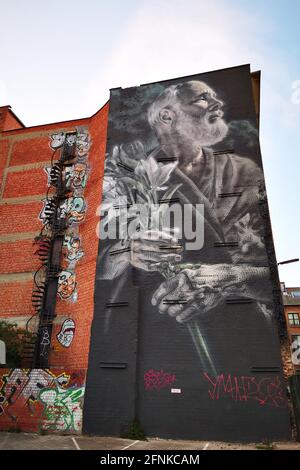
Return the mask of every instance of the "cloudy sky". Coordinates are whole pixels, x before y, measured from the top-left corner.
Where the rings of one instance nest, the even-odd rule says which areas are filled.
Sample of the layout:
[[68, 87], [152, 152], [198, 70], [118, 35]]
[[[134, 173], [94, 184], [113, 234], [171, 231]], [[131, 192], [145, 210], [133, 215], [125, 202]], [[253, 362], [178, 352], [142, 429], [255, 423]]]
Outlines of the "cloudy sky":
[[[109, 88], [133, 86], [143, 83], [172, 78], [248, 63], [253, 70], [262, 70], [261, 145], [278, 261], [299, 257], [300, 223], [299, 209], [300, 165], [300, 2], [296, 0], [133, 0], [9, 0], [0, 0], [1, 21], [0, 64], [0, 105], [10, 104], [15, 112], [27, 126], [88, 116], [92, 114], [104, 104], [109, 95]], [[300, 262], [280, 267], [281, 279], [291, 286], [300, 285]]]

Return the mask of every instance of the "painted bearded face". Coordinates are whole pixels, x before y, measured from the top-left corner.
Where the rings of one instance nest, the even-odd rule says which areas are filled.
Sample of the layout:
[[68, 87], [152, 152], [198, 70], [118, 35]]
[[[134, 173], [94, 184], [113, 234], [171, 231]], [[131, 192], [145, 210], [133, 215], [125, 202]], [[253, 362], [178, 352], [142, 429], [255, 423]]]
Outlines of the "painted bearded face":
[[176, 114], [175, 124], [178, 135], [183, 137], [183, 139], [193, 141], [201, 147], [214, 145], [224, 139], [228, 131], [228, 127], [223, 118], [223, 110], [222, 112], [223, 103], [212, 89], [203, 82], [194, 80], [186, 82], [177, 88], [177, 100], [174, 106]]

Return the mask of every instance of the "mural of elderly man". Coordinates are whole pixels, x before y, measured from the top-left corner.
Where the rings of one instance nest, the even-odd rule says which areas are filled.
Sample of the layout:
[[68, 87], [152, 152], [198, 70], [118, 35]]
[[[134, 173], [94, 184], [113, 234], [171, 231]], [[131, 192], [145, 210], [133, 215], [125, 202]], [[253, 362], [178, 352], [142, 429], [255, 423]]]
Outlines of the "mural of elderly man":
[[[268, 302], [269, 292], [260, 283], [268, 274], [268, 268], [260, 266], [260, 260], [267, 258], [262, 236], [260, 218], [257, 210], [258, 194], [258, 186], [262, 178], [262, 172], [254, 162], [247, 158], [227, 153], [214, 155], [209, 147], [221, 142], [227, 136], [228, 126], [223, 118], [223, 104], [213, 89], [200, 81], [193, 80], [167, 88], [150, 106], [148, 114], [149, 123], [154, 130], [160, 144], [160, 152], [156, 154], [156, 158], [171, 157], [178, 159], [178, 166], [175, 170], [173, 176], [184, 183], [178, 191], [183, 201], [190, 202], [189, 194], [193, 194], [195, 202], [204, 203], [206, 239], [209, 243], [220, 244], [225, 243], [233, 245], [228, 247], [222, 263], [208, 262], [201, 259], [201, 251], [198, 256], [201, 266], [189, 266], [175, 276], [161, 284], [152, 297], [152, 303], [157, 306], [160, 312], [168, 314], [180, 322], [188, 321], [195, 315], [202, 315], [221, 302], [228, 296], [236, 295], [254, 298], [263, 303]], [[183, 293], [187, 299], [187, 304], [166, 305], [163, 299], [176, 298]], [[142, 250], [143, 240], [139, 241]]]
[[[130, 254], [125, 252], [113, 258], [107, 256], [103, 265], [102, 278], [110, 279], [120, 275], [129, 262], [136, 267], [149, 272], [158, 269], [160, 260], [176, 261], [181, 260], [180, 268], [173, 276], [161, 283], [152, 295], [152, 304], [158, 308], [159, 312], [173, 317], [180, 323], [188, 322], [196, 316], [202, 316], [231, 296], [254, 298], [258, 301], [267, 320], [271, 314], [267, 306], [270, 299], [270, 292], [261, 281], [268, 276], [268, 267], [261, 265], [261, 261], [266, 261], [266, 252], [263, 240], [262, 226], [258, 209], [258, 188], [263, 178], [261, 170], [252, 160], [230, 153], [215, 154], [210, 147], [222, 141], [227, 136], [228, 126], [223, 117], [223, 103], [212, 88], [202, 81], [193, 80], [168, 87], [157, 97], [148, 109], [148, 121], [156, 135], [159, 145], [150, 155], [145, 156], [142, 144], [138, 142], [126, 148], [122, 146], [114, 150], [115, 157], [129, 165], [141, 158], [146, 162], [152, 161], [152, 166], [156, 164], [159, 172], [167, 166], [160, 163], [153, 163], [154, 156], [156, 162], [177, 162], [168, 165], [173, 167], [164, 183], [178, 188], [174, 195], [178, 195], [183, 203], [193, 204], [194, 217], [202, 219], [204, 214], [197, 212], [196, 204], [204, 205], [205, 247], [197, 253], [187, 250], [183, 242], [183, 250], [167, 254], [161, 250], [161, 243], [175, 245], [178, 241], [174, 234], [150, 230], [141, 231], [132, 237], [132, 250]], [[185, 303], [174, 303], [184, 295]], [[120, 244], [116, 244], [113, 249], [120, 248]], [[138, 166], [133, 164], [135, 173]], [[226, 248], [220, 248], [225, 242]], [[170, 304], [165, 300], [174, 300]]]
[[[235, 68], [125, 89], [111, 90], [107, 151], [106, 155], [95, 291], [95, 311], [91, 339], [85, 413], [86, 431], [120, 433], [124, 425], [137, 415], [146, 433], [173, 438], [238, 439], [284, 434], [287, 423], [285, 410], [273, 412], [250, 392], [252, 403], [245, 401], [246, 390], [238, 385], [236, 377], [249, 380], [251, 384], [269, 377], [278, 379], [279, 395], [284, 395], [284, 385], [281, 379], [280, 352], [273, 291], [276, 287], [270, 266], [275, 260], [268, 232], [265, 192], [249, 66]], [[145, 378], [149, 371], [174, 377], [174, 384], [159, 391], [145, 387]], [[107, 401], [107, 405], [95, 415], [94, 411], [99, 398]], [[169, 225], [159, 219], [160, 214], [171, 214], [174, 208], [174, 214]], [[192, 222], [191, 234], [181, 231], [182, 222]], [[197, 226], [204, 236], [197, 245]], [[178, 205], [182, 209], [180, 219], [175, 211]], [[268, 397], [272, 395], [271, 387], [266, 386]], [[108, 410], [117, 410], [108, 417]], [[115, 363], [121, 368], [116, 374]]]

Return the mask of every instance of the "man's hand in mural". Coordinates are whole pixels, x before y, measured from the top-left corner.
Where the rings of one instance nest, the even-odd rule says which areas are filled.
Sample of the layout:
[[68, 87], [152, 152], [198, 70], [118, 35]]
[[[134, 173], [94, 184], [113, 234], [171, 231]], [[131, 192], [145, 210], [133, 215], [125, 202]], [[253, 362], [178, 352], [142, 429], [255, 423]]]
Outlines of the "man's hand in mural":
[[180, 261], [181, 257], [180, 253], [182, 249], [178, 243], [178, 239], [169, 232], [165, 231], [148, 230], [140, 233], [136, 232], [131, 239], [131, 264], [140, 269], [147, 271], [151, 271], [160, 270], [162, 263], [170, 263], [171, 265]]
[[169, 268], [181, 261], [182, 246], [178, 244], [178, 239], [169, 231], [165, 231], [147, 230], [149, 231], [137, 232], [132, 235], [129, 243], [121, 241], [118, 242], [109, 249], [112, 256], [106, 256], [102, 265], [102, 272], [98, 272], [98, 279], [113, 279], [121, 275], [130, 264], [135, 267], [147, 271], [159, 271], [168, 275]]
[[268, 268], [264, 267], [255, 267], [244, 264], [242, 265], [220, 264], [204, 264], [199, 267], [191, 265], [170, 279], [161, 284], [152, 297], [152, 304], [158, 307], [160, 313], [166, 313], [181, 323], [187, 322], [196, 316], [206, 313], [217, 305], [229, 296], [234, 296], [255, 298], [259, 298], [263, 301], [268, 292], [260, 292], [259, 286], [261, 281], [268, 273]]
[[158, 307], [159, 312], [176, 318], [179, 323], [187, 322], [196, 316], [205, 313], [219, 303], [222, 298], [219, 288], [216, 288], [203, 284], [196, 287], [191, 280], [194, 274], [192, 269], [183, 269], [180, 273], [169, 279], [161, 284], [152, 297], [152, 304]]

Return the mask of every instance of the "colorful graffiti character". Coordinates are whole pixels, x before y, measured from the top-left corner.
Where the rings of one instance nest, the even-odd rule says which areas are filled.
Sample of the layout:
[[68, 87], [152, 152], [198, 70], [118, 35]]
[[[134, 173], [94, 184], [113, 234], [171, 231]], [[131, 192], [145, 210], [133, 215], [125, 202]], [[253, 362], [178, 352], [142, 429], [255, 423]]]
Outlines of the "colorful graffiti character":
[[83, 221], [85, 217], [86, 205], [85, 201], [83, 197], [72, 197], [67, 199], [60, 205], [59, 212], [59, 217], [62, 219], [67, 218], [70, 224], [75, 223], [79, 223]]
[[57, 133], [53, 134], [49, 137], [51, 137], [50, 147], [54, 150], [59, 148], [62, 147], [65, 141], [65, 135], [62, 131], [61, 133]]
[[81, 248], [81, 241], [79, 236], [67, 235], [65, 235], [64, 242], [64, 246], [66, 249], [66, 259], [69, 261], [77, 261], [84, 255], [84, 251]]
[[73, 223], [78, 223], [83, 221], [85, 217], [86, 208], [86, 204], [84, 198], [82, 197], [73, 197], [68, 200], [68, 219], [70, 223], [75, 222]]
[[77, 150], [77, 156], [83, 158], [81, 157], [85, 157], [89, 151], [91, 143], [89, 137], [89, 135], [85, 133], [78, 133], [77, 136], [77, 140], [76, 144]]
[[66, 390], [56, 385], [56, 388], [44, 389], [39, 393], [39, 399], [45, 406], [43, 419], [42, 420], [42, 430], [65, 431], [73, 431], [77, 432], [81, 430], [82, 414], [82, 400], [84, 393], [84, 387], [77, 388]]
[[76, 290], [76, 286], [75, 273], [70, 271], [64, 270], [66, 271], [61, 271], [58, 281], [58, 293], [59, 297], [63, 300], [70, 299], [76, 300], [77, 296]]
[[[82, 400], [84, 392], [84, 387], [80, 374], [75, 373], [72, 377], [64, 372], [57, 375], [48, 370], [34, 369], [31, 370], [19, 369], [10, 370], [0, 378], [0, 416], [1, 424], [5, 424], [8, 428], [14, 428], [18, 426], [25, 431], [38, 432], [38, 426], [45, 430], [54, 431], [66, 431], [75, 432], [80, 431], [82, 418]], [[31, 419], [34, 415], [35, 419]]]
[[70, 146], [74, 145], [76, 142], [76, 134], [67, 134], [66, 137], [66, 143]]
[[75, 332], [75, 322], [71, 319], [67, 319], [62, 325], [60, 332], [58, 333], [57, 338], [58, 342], [64, 347], [68, 348], [71, 344], [73, 340]]
[[86, 185], [88, 175], [87, 174], [87, 165], [84, 163], [76, 163], [76, 164], [66, 170], [65, 176], [66, 180], [66, 187], [68, 188], [79, 189], [83, 189]]

